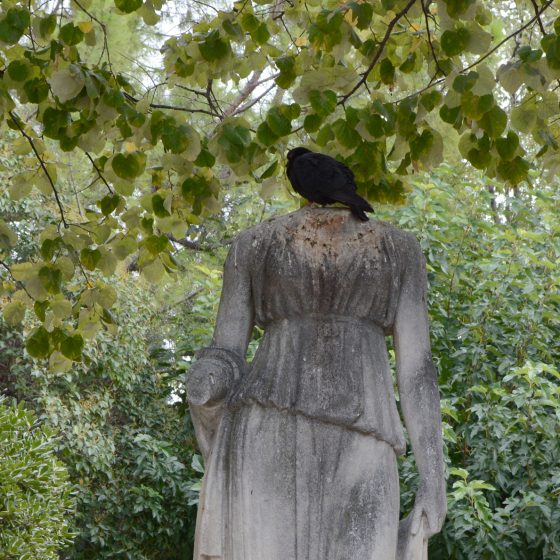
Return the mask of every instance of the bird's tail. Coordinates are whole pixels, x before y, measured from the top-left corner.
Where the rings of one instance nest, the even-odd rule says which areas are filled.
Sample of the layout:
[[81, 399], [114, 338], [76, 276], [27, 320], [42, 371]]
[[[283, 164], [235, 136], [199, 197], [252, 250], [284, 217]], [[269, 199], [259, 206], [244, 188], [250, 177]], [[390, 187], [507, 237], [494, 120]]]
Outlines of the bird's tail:
[[[365, 212], [362, 208], [355, 205], [351, 205], [353, 206], [350, 206], [351, 213], [360, 220], [363, 221], [369, 221], [369, 217], [367, 216]], [[369, 211], [373, 212], [373, 210], [370, 206]]]
[[374, 211], [370, 204], [364, 199], [358, 195], [354, 194], [354, 200], [349, 205], [352, 214], [360, 220], [363, 221], [368, 221], [369, 219], [365, 212], [374, 212]]

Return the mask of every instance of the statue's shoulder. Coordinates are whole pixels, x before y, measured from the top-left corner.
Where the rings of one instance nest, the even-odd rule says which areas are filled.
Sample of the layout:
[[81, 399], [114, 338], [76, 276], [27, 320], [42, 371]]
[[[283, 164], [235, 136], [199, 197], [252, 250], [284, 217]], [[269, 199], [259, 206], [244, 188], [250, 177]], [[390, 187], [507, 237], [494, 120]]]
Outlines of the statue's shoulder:
[[298, 219], [297, 211], [284, 215], [274, 216], [238, 233], [233, 239], [233, 243], [242, 246], [255, 246], [265, 240], [269, 239], [271, 235], [283, 229], [288, 225]]
[[420, 243], [415, 234], [392, 224], [382, 221], [376, 221], [375, 226], [378, 233], [387, 240], [389, 246], [399, 262], [404, 266], [413, 262], [418, 263], [424, 262], [424, 257]]

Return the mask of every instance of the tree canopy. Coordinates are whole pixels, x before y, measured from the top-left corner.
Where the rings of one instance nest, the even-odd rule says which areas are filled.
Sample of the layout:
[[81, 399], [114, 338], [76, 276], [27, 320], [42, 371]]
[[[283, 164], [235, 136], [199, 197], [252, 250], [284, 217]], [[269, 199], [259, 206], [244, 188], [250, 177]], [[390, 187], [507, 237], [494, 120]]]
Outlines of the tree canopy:
[[[246, 182], [258, 184], [261, 196], [267, 201], [284, 182], [286, 145], [306, 144], [336, 156], [352, 168], [361, 192], [371, 200], [402, 201], [412, 174], [437, 166], [445, 158], [463, 158], [504, 188], [540, 180], [531, 174], [532, 166], [555, 172], [558, 160], [558, 80], [560, 76], [560, 21], [554, 1], [425, 0], [341, 1], [242, 0], [231, 5], [134, 0], [4, 0], [0, 13], [0, 120], [15, 159], [4, 175], [12, 199], [23, 201], [39, 193], [52, 220], [40, 233], [39, 252], [14, 263], [10, 253], [26, 233], [18, 229], [17, 219], [6, 216], [0, 222], [0, 261], [14, 286], [3, 316], [15, 325], [31, 307], [40, 323], [26, 341], [31, 356], [50, 359], [54, 368], [65, 369], [81, 357], [85, 339], [112, 325], [111, 309], [116, 297], [109, 281], [120, 261], [133, 257], [135, 267], [152, 283], [179, 268], [172, 254], [176, 244], [193, 242], [187, 233], [223, 207], [224, 193]], [[160, 51], [156, 70], [113, 52], [120, 33], [136, 43], [145, 41]], [[181, 31], [171, 35], [164, 31], [172, 24]], [[145, 71], [130, 72], [134, 63]]]

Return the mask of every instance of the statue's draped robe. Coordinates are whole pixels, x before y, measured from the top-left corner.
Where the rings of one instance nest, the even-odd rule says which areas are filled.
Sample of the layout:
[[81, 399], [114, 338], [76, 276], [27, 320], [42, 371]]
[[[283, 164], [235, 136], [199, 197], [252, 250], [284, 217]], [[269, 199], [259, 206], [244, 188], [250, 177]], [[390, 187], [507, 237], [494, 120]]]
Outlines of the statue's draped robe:
[[384, 336], [391, 334], [396, 315], [408, 313], [399, 303], [403, 292], [425, 298], [425, 267], [419, 244], [410, 234], [381, 222], [360, 222], [343, 209], [304, 208], [285, 216], [274, 218], [242, 233], [233, 243], [226, 262], [221, 307], [238, 298], [243, 306], [248, 306], [256, 324], [265, 330], [252, 363], [233, 385], [225, 401], [211, 407], [191, 407], [199, 440], [207, 443], [207, 468], [199, 503], [195, 560], [392, 560], [396, 555], [399, 501], [396, 455], [404, 452], [405, 441], [396, 405]]

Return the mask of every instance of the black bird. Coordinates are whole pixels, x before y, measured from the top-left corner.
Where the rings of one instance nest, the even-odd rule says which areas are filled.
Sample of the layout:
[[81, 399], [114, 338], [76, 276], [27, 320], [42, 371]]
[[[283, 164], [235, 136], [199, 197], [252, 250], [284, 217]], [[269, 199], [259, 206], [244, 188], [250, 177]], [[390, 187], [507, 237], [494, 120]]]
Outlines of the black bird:
[[294, 190], [308, 200], [323, 205], [339, 202], [349, 207], [353, 215], [363, 221], [368, 221], [368, 217], [364, 212], [373, 212], [371, 205], [364, 199], [356, 193], [357, 188], [354, 179], [353, 173], [346, 165], [327, 155], [313, 152], [303, 147], [298, 147], [288, 151], [287, 175]]

